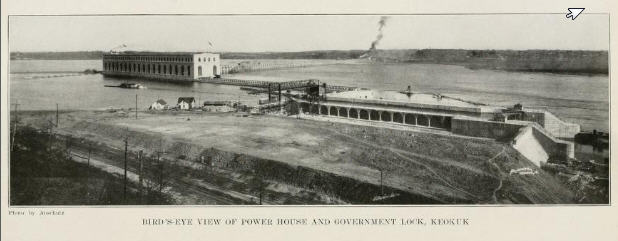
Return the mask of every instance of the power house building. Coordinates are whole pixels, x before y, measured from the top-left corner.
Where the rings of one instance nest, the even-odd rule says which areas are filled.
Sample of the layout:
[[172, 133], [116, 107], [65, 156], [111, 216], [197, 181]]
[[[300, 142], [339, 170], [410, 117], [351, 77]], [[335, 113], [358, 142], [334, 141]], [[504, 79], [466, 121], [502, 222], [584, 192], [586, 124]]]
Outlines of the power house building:
[[201, 78], [213, 78], [221, 75], [221, 62], [219, 54], [212, 53], [190, 52], [118, 52], [103, 55], [103, 74], [107, 76], [141, 77], [154, 79], [167, 80], [192, 81]]

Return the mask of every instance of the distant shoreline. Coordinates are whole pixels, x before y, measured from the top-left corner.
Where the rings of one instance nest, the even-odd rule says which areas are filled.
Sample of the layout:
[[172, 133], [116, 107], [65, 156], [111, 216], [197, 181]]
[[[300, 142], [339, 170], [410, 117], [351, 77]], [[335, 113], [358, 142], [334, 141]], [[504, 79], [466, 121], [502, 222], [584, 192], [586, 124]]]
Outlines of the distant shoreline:
[[[329, 50], [294, 52], [258, 52], [254, 53], [242, 52], [221, 52], [221, 59], [320, 59], [339, 60], [362, 59], [384, 63], [408, 63], [457, 65], [472, 69], [482, 69], [521, 72], [532, 72], [579, 75], [608, 75], [609, 69], [608, 51], [568, 50], [474, 50], [452, 49], [403, 49], [399, 50], [376, 50], [369, 53], [365, 50]], [[10, 60], [100, 60], [106, 52], [102, 51], [77, 51], [75, 52], [11, 52]]]

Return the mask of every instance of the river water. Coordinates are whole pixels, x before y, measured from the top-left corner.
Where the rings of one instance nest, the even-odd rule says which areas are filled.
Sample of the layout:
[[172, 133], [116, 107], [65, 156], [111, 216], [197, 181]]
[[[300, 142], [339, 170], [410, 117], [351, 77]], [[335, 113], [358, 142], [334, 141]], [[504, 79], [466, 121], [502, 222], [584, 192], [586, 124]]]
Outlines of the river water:
[[[75, 74], [86, 69], [101, 69], [102, 64], [100, 60], [21, 60], [17, 61], [11, 61], [10, 90], [11, 103], [19, 103], [19, 110], [38, 110], [55, 109], [57, 103], [60, 109], [103, 109], [111, 107], [118, 108], [135, 108], [137, 95], [137, 108], [144, 109], [158, 99], [164, 99], [170, 106], [174, 106], [178, 97], [195, 97], [198, 101], [211, 100], [239, 100], [250, 105], [258, 102], [259, 96], [250, 95], [234, 86], [216, 85], [196, 83], [184, 83], [158, 82], [141, 79], [115, 78], [105, 77], [99, 74], [56, 77], [49, 76]], [[141, 83], [147, 89], [128, 89], [104, 87], [104, 85], [118, 85], [124, 82]]]
[[[518, 103], [531, 107], [545, 108], [566, 121], [580, 124], [583, 130], [609, 131], [609, 79], [607, 75], [570, 75], [539, 73], [512, 72], [488, 70], [474, 70], [459, 66], [431, 64], [382, 64], [362, 62], [348, 63], [289, 69], [270, 70], [229, 75], [224, 77], [243, 79], [284, 80], [316, 79], [334, 85], [353, 86], [386, 90], [401, 90], [410, 85], [414, 91], [425, 92], [438, 92], [442, 94], [494, 105], [509, 106]], [[257, 103], [258, 96], [248, 94], [235, 86], [216, 85], [203, 83], [179, 83], [157, 82], [137, 79], [109, 78], [98, 74], [90, 75], [80, 75], [76, 73], [88, 69], [101, 69], [101, 60], [12, 60], [10, 64], [10, 104], [19, 103], [19, 110], [35, 110], [56, 109], [56, 103], [63, 109], [102, 109], [110, 107], [123, 108], [135, 108], [135, 96], [138, 95], [138, 108], [145, 108], [160, 97], [171, 105], [175, 104], [178, 97], [191, 96], [201, 101], [208, 100], [238, 100], [251, 105]], [[148, 88], [138, 90], [103, 87], [106, 85], [116, 85], [126, 81], [141, 83]], [[239, 60], [224, 60], [223, 64], [233, 64]], [[74, 76], [50, 77], [56, 75], [67, 75], [73, 72]], [[282, 60], [259, 60], [263, 62]]]

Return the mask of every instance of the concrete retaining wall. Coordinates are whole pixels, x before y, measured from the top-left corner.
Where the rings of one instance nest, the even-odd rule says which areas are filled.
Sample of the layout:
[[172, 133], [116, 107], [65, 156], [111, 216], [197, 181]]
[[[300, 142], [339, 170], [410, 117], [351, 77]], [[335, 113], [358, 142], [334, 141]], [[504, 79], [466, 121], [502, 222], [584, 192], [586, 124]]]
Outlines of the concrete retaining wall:
[[546, 130], [554, 136], [560, 138], [574, 138], [575, 135], [580, 132], [580, 125], [572, 123], [568, 123], [561, 120], [549, 112], [545, 112], [543, 126], [545, 130]]
[[551, 136], [542, 129], [542, 127], [532, 125], [532, 132], [534, 136], [547, 152], [549, 156], [549, 161], [565, 161], [569, 158], [574, 158], [574, 143], [570, 142], [559, 140]]
[[563, 138], [574, 138], [575, 135], [580, 132], [580, 125], [572, 123], [565, 122], [560, 119], [550, 112], [543, 110], [526, 110], [523, 116], [523, 121], [527, 121], [534, 122], [539, 124], [548, 132], [554, 137]]
[[487, 121], [467, 119], [454, 118], [451, 123], [451, 131], [456, 134], [469, 136], [490, 138], [500, 140], [513, 140], [513, 147], [535, 164], [539, 166], [541, 162], [554, 161], [565, 161], [569, 158], [574, 158], [574, 147], [573, 143], [557, 139], [543, 129], [543, 127], [535, 123], [521, 121], [517, 123], [510, 123]]
[[513, 140], [512, 144], [513, 148], [517, 150], [521, 154], [529, 160], [539, 167], [549, 159], [549, 155], [545, 148], [535, 136], [533, 128], [531, 126], [527, 126], [520, 129], [519, 133]]
[[478, 137], [482, 137], [502, 140], [503, 139], [510, 139], [514, 137], [524, 125], [500, 122], [466, 119], [457, 118], [453, 118], [451, 122], [451, 131], [456, 134]]

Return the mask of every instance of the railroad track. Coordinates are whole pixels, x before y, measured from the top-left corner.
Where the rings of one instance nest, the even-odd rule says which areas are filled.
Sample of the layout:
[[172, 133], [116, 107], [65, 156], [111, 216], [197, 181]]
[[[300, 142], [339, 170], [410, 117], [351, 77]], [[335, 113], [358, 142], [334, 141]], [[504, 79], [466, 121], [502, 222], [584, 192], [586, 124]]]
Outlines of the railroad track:
[[[177, 190], [174, 192], [189, 196], [193, 194], [201, 198], [215, 201], [216, 205], [222, 205], [245, 204], [250, 202], [237, 198], [233, 197], [221, 191], [209, 189], [200, 185], [185, 180], [181, 177], [170, 177], [167, 185]], [[97, 156], [92, 156], [92, 158], [104, 163], [107, 165], [122, 168], [124, 167], [120, 164], [124, 162], [118, 162]], [[77, 158], [87, 159], [87, 153], [80, 149], [77, 151], [74, 145], [74, 149], [70, 153]], [[126, 171], [133, 173], [137, 173], [137, 169], [129, 165]]]
[[172, 186], [180, 190], [187, 191], [197, 194], [201, 197], [206, 197], [207, 199], [215, 201], [215, 205], [224, 205], [245, 204], [243, 199], [241, 200], [215, 190], [208, 189], [195, 184], [189, 182], [181, 178], [179, 179], [175, 179], [169, 184]]

